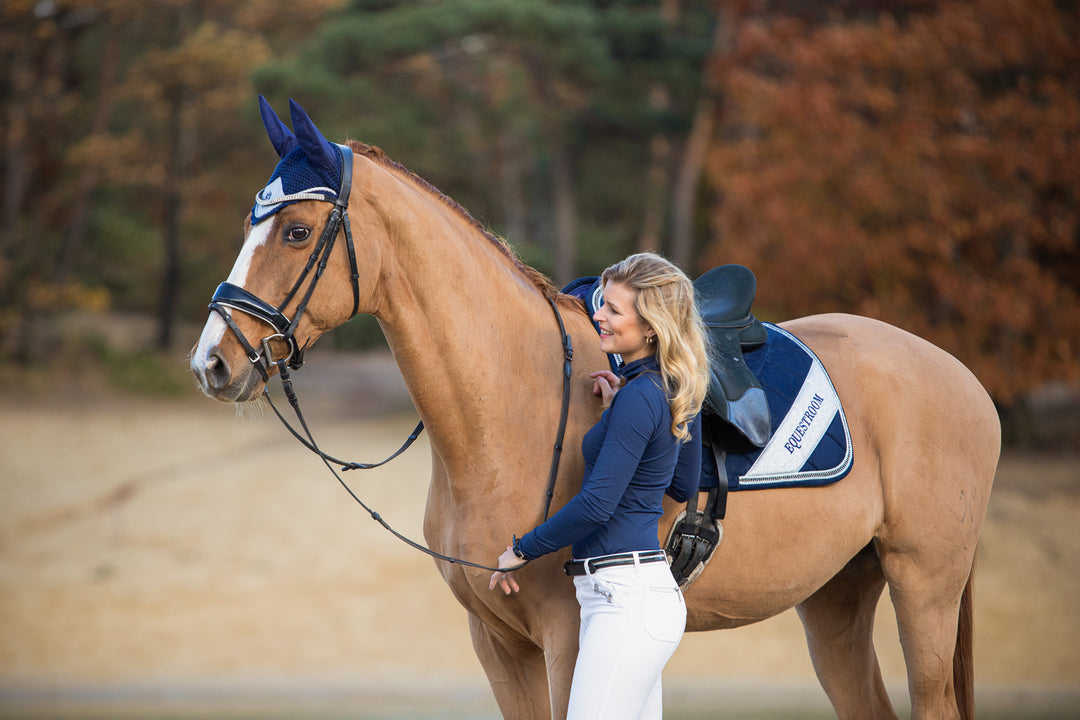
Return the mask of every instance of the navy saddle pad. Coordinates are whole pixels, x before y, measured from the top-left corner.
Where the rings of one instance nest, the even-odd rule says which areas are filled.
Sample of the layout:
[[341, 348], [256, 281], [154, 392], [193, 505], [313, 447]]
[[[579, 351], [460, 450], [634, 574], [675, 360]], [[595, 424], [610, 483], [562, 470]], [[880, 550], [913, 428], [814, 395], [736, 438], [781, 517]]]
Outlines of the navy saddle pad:
[[[725, 463], [731, 491], [780, 487], [825, 485], [844, 478], [853, 464], [853, 450], [845, 413], [828, 373], [818, 358], [797, 338], [774, 324], [764, 323], [769, 337], [764, 345], [744, 354], [745, 361], [764, 389], [772, 418], [772, 433], [766, 447], [743, 453], [728, 452]], [[703, 454], [702, 487], [712, 487], [716, 482], [716, 465], [711, 452]]]

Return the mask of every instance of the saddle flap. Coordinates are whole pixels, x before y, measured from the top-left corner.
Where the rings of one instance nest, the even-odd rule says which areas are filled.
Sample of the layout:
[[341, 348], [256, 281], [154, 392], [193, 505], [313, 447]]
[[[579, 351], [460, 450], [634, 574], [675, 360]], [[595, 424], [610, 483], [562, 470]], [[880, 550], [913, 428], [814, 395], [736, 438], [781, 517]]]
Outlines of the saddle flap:
[[712, 413], [730, 424], [741, 437], [755, 447], [764, 447], [771, 433], [771, 420], [768, 405], [760, 385], [743, 360], [742, 351], [764, 344], [768, 333], [751, 312], [756, 292], [756, 279], [752, 271], [742, 265], [728, 264], [711, 269], [694, 281], [696, 303], [709, 334], [713, 352], [710, 386], [707, 397], [707, 404]]

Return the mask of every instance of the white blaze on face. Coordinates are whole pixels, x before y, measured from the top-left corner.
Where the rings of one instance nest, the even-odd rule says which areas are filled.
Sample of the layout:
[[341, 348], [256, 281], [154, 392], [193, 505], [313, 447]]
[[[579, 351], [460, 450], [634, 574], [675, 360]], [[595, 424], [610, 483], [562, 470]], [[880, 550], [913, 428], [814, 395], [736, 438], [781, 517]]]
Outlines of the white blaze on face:
[[[231, 284], [241, 287], [245, 286], [255, 252], [268, 241], [274, 222], [269, 220], [253, 227], [246, 240], [227, 280]], [[192, 368], [200, 379], [205, 378], [205, 368], [211, 350], [218, 346], [224, 336], [227, 326], [218, 313], [211, 312], [192, 357]]]

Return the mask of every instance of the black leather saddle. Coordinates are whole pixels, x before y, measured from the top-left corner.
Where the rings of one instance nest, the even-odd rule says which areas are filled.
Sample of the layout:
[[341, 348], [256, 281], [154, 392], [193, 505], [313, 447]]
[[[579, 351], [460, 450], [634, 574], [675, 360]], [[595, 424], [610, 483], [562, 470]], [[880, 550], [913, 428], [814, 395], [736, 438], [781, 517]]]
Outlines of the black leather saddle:
[[725, 517], [728, 486], [725, 464], [727, 452], [764, 447], [771, 434], [771, 418], [764, 390], [744, 362], [743, 353], [763, 345], [767, 339], [767, 332], [751, 311], [756, 292], [756, 278], [747, 267], [732, 264], [713, 268], [694, 281], [697, 306], [708, 332], [712, 353], [710, 365], [710, 384], [701, 418], [703, 453], [710, 453], [717, 467], [716, 485], [709, 487], [704, 506], [699, 510], [697, 493], [692, 496], [672, 527], [665, 546], [671, 561], [671, 569], [680, 587], [686, 587], [701, 574], [722, 538], [723, 528], [719, 521]]
[[730, 425], [732, 430], [757, 449], [765, 446], [771, 434], [771, 418], [765, 394], [757, 380], [747, 368], [743, 358], [743, 350], [751, 350], [765, 343], [767, 336], [765, 328], [752, 314], [751, 309], [756, 293], [756, 277], [744, 266], [731, 264], [713, 268], [693, 282], [699, 311], [709, 333], [712, 349], [710, 385], [706, 399], [705, 413], [713, 415]]

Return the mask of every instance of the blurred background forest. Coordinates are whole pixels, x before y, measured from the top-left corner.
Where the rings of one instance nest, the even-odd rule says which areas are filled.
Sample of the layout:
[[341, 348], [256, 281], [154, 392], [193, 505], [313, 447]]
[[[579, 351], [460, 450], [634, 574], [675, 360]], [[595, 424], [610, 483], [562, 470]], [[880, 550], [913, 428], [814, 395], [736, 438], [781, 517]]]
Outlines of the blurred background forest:
[[[141, 349], [177, 370], [194, 337], [179, 328], [201, 325], [212, 290], [226, 276], [240, 245], [244, 215], [277, 162], [256, 112], [259, 92], [284, 114], [289, 96], [301, 103], [328, 137], [372, 143], [456, 200], [558, 283], [593, 273], [632, 250], [660, 250], [695, 276], [713, 265], [736, 261], [752, 268], [759, 280], [756, 313], [769, 321], [834, 310], [869, 315], [903, 327], [945, 348], [971, 367], [1005, 412], [1020, 413], [1047, 387], [1076, 399], [1080, 368], [1080, 16], [1075, 0], [311, 0], [6, 0], [0, 7], [0, 191], [6, 230], [0, 236], [0, 365], [31, 367], [67, 357], [111, 359], [109, 348], [64, 337], [53, 329], [73, 315], [153, 317], [153, 346]], [[376, 325], [360, 318], [334, 334], [338, 348], [380, 343]]]

